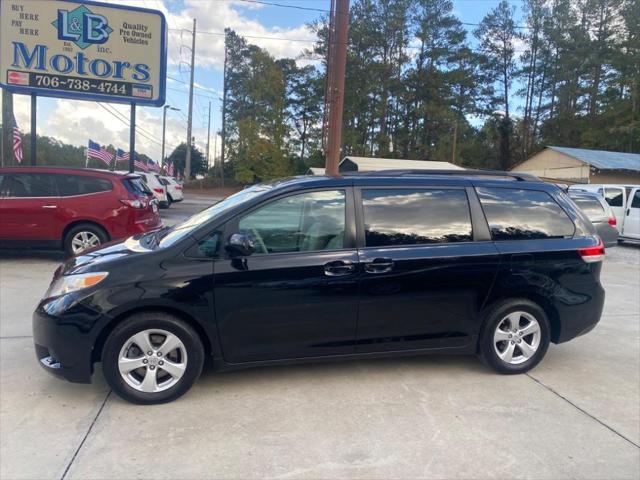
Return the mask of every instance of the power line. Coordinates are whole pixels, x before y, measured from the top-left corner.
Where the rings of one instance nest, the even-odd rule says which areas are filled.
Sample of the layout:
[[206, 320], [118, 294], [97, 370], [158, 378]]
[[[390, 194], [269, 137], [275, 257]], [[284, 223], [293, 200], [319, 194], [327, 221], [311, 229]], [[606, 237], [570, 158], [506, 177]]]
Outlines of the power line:
[[[114, 111], [110, 110], [107, 106], [99, 102], [96, 102], [97, 104], [125, 125], [125, 126], [130, 127], [130, 123], [121, 113], [114, 109]], [[154, 135], [136, 126], [136, 130], [140, 135], [149, 140], [161, 146], [161, 142], [156, 139], [149, 136], [150, 135]]]
[[273, 6], [282, 8], [286, 8], [300, 10], [321, 12], [324, 13], [328, 13], [329, 11], [325, 9], [322, 9], [310, 7], [304, 7], [293, 5], [276, 3], [274, 2], [270, 2], [259, 0], [238, 0], [247, 3], [259, 4], [269, 6]]
[[[318, 40], [301, 39], [281, 37], [265, 36], [249, 35], [245, 35], [238, 33], [238, 35], [244, 38], [262, 39], [269, 40], [275, 40], [293, 42], [316, 43]], [[199, 34], [211, 35], [222, 36], [227, 35], [223, 32], [198, 30], [196, 33]], [[180, 29], [168, 28], [173, 31], [180, 30], [186, 30], [184, 29]]]
[[[116, 109], [110, 105], [104, 105], [99, 103], [103, 108], [118, 118], [122, 121], [128, 126], [130, 121], [120, 112]], [[152, 141], [158, 141], [154, 138], [154, 134], [136, 125], [136, 130], [140, 132], [142, 136]]]

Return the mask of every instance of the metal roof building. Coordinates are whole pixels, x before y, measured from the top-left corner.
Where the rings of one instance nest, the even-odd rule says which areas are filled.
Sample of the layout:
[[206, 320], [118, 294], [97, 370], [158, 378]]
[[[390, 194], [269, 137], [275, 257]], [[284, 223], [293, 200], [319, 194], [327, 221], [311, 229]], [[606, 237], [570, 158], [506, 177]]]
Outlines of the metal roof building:
[[[348, 156], [339, 163], [339, 172], [364, 172], [390, 170], [416, 169], [431, 170], [463, 170], [463, 168], [452, 163], [439, 161], [411, 160]], [[324, 168], [319, 168], [311, 167], [306, 174], [315, 175], [324, 175]]]
[[640, 154], [613, 152], [607, 151], [550, 146], [535, 154], [511, 170], [515, 172], [529, 173], [545, 179], [556, 180], [568, 183], [577, 183], [640, 184]]

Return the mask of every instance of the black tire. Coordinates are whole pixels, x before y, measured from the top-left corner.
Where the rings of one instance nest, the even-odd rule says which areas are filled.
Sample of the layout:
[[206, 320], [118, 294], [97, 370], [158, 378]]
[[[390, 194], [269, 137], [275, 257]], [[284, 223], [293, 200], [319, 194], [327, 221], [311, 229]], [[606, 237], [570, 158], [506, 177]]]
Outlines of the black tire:
[[168, 203], [170, 204], [174, 202], [174, 200], [171, 195], [167, 193], [167, 195]]
[[76, 255], [81, 252], [75, 252], [72, 243], [75, 236], [85, 232], [96, 236], [99, 241], [98, 245], [101, 245], [109, 240], [109, 237], [107, 233], [104, 229], [97, 225], [89, 223], [81, 223], [70, 229], [65, 235], [63, 242], [63, 247], [66, 253], [71, 256]]
[[[550, 342], [550, 323], [544, 310], [538, 304], [526, 299], [510, 299], [496, 304], [489, 308], [484, 317], [484, 321], [479, 342], [479, 352], [482, 359], [497, 372], [503, 374], [521, 374], [533, 369], [542, 359], [545, 355]], [[506, 332], [515, 339], [498, 342], [494, 348], [494, 335], [499, 324], [504, 331], [504, 326], [509, 324], [506, 317], [517, 312], [521, 312], [534, 318], [538, 325], [540, 334], [535, 352], [528, 359], [524, 360], [525, 356], [524, 350], [520, 350], [519, 340], [530, 345], [533, 339], [533, 335], [520, 337], [512, 332]], [[495, 349], [502, 349], [503, 354], [510, 345], [514, 352], [514, 361], [520, 358], [521, 363], [516, 364], [508, 363], [499, 356]], [[520, 320], [525, 325], [530, 321], [523, 315]]]
[[[201, 339], [194, 329], [185, 322], [173, 316], [163, 312], [144, 312], [131, 316], [115, 327], [107, 339], [103, 349], [102, 362], [103, 373], [108, 383], [115, 393], [125, 400], [138, 404], [157, 404], [169, 402], [185, 394], [200, 376], [204, 362], [204, 349]], [[161, 330], [169, 332], [178, 337], [186, 351], [186, 367], [183, 374], [176, 383], [164, 390], [153, 393], [141, 391], [128, 384], [120, 373], [119, 364], [120, 352], [131, 337], [146, 330]], [[134, 375], [141, 371], [146, 375], [149, 367], [145, 366], [140, 370], [135, 370]], [[158, 367], [157, 374], [162, 374], [162, 367]]]

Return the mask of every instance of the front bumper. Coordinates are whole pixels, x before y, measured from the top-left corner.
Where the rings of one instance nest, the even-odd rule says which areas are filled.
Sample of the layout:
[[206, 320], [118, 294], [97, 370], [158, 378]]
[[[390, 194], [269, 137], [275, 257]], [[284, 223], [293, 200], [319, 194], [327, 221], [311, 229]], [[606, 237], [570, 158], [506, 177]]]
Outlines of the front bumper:
[[[61, 297], [50, 302], [41, 302], [33, 314], [32, 321], [33, 337], [36, 356], [40, 365], [50, 373], [75, 383], [90, 383], [92, 372], [92, 354], [94, 339], [89, 329], [93, 325], [99, 320], [99, 315], [80, 304], [75, 304], [67, 309], [52, 303], [73, 300]], [[57, 308], [62, 308], [62, 313], [55, 312]]]

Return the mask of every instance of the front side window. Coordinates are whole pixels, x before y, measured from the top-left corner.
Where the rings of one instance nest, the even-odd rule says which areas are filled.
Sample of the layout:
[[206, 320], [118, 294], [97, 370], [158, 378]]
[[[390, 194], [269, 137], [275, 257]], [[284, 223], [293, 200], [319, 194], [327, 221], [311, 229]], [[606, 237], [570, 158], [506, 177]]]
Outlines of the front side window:
[[239, 231], [251, 236], [254, 242], [256, 254], [265, 254], [299, 252], [340, 249], [344, 247], [346, 203], [344, 190], [335, 190], [304, 193], [283, 198], [272, 202], [252, 212], [239, 220]]
[[549, 238], [560, 238], [572, 236], [575, 230], [574, 224], [549, 194], [543, 191], [519, 189], [476, 187], [477, 191], [494, 240], [519, 240]]
[[0, 196], [5, 197], [51, 197], [56, 196], [51, 174], [31, 173], [8, 173], [3, 175], [0, 185]]
[[362, 195], [365, 230], [365, 245], [369, 247], [442, 243], [472, 241], [472, 227], [467, 196], [463, 189], [373, 189], [363, 190]]
[[615, 207], [623, 207], [623, 190], [618, 188], [611, 188], [607, 187], [605, 190], [605, 199], [610, 206]]
[[631, 203], [631, 208], [640, 208], [640, 190], [636, 190]]
[[77, 175], [57, 175], [55, 176], [59, 194], [61, 196], [72, 196], [81, 195], [104, 192], [112, 190], [112, 185], [109, 180]]

